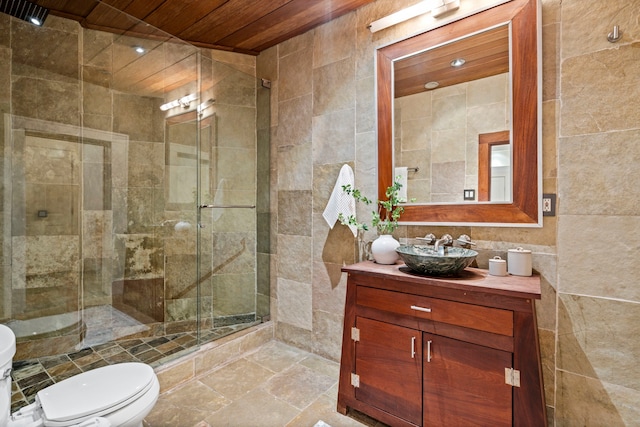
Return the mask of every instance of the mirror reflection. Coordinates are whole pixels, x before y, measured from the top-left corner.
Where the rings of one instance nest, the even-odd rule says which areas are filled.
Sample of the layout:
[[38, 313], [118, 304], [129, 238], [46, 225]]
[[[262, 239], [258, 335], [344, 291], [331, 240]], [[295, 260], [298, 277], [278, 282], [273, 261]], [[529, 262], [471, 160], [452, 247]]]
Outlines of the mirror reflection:
[[420, 203], [510, 202], [512, 198], [511, 125], [510, 25], [505, 24], [393, 61], [394, 110], [394, 174], [406, 180], [406, 197]]

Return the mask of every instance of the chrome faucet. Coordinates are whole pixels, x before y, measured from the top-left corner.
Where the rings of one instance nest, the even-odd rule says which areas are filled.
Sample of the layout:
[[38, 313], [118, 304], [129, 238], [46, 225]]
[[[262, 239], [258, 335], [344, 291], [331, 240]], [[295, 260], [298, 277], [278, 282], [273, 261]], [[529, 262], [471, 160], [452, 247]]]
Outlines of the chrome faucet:
[[453, 243], [453, 239], [451, 235], [447, 234], [446, 234], [441, 237], [441, 238], [436, 240], [434, 244], [434, 251], [440, 255], [444, 255], [446, 253], [445, 250], [445, 246], [451, 246]]

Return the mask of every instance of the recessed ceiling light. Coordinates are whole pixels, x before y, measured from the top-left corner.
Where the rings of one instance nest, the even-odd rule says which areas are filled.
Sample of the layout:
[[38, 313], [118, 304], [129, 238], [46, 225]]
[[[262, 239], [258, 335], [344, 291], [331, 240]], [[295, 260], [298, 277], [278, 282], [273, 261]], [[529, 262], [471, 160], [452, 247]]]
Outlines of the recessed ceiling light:
[[450, 65], [453, 67], [459, 67], [466, 63], [465, 59], [461, 58], [457, 58], [452, 61], [451, 61]]
[[432, 82], [428, 82], [424, 85], [425, 89], [427, 89], [429, 90], [437, 88], [439, 85], [439, 83], [435, 81], [430, 81]]
[[146, 49], [142, 48], [144, 47], [139, 46], [135, 46], [133, 47], [136, 52], [141, 54], [146, 52]]
[[41, 26], [42, 25], [42, 21], [36, 17], [33, 17], [29, 18], [30, 22], [37, 26]]

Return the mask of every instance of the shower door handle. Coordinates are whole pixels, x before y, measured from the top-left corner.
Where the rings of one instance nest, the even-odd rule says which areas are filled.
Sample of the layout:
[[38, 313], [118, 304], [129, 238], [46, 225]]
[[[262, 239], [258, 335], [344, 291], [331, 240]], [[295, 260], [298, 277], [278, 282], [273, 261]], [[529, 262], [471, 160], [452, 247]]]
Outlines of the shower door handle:
[[206, 204], [198, 206], [199, 209], [212, 209], [231, 208], [240, 208], [251, 209], [255, 209], [256, 205], [211, 205]]
[[[257, 207], [254, 205], [218, 205], [208, 204], [198, 205], [198, 210], [205, 209], [222, 209], [229, 208], [250, 209], [254, 209]], [[200, 228], [205, 228], [205, 226], [201, 223], [199, 223], [198, 226]]]

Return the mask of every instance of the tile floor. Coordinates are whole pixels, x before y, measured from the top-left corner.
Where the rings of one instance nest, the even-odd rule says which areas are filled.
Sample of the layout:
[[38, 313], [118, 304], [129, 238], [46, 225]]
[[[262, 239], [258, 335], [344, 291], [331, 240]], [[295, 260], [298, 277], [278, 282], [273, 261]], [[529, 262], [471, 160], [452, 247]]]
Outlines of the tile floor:
[[383, 427], [384, 425], [358, 413], [343, 416], [336, 411], [339, 369], [339, 364], [276, 341], [270, 341], [256, 350], [242, 355], [217, 369], [161, 394], [156, 405], [145, 421], [146, 427], [290, 427], [295, 426], [312, 427], [322, 421], [332, 427]]
[[[33, 402], [38, 391], [48, 386], [85, 371], [116, 363], [127, 362], [144, 362], [155, 368], [171, 358], [190, 351], [196, 344], [196, 334], [185, 332], [164, 336], [123, 340], [94, 345], [72, 353], [13, 362], [11, 411], [12, 413], [24, 406]], [[201, 343], [207, 343], [246, 328], [251, 324], [240, 324], [238, 325], [216, 328], [209, 331], [201, 337]]]

